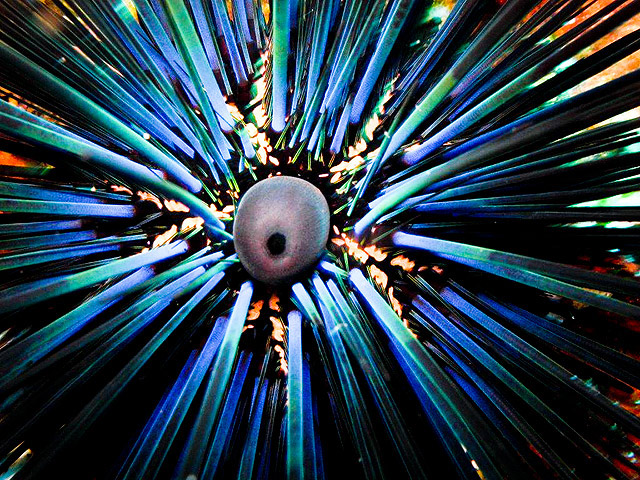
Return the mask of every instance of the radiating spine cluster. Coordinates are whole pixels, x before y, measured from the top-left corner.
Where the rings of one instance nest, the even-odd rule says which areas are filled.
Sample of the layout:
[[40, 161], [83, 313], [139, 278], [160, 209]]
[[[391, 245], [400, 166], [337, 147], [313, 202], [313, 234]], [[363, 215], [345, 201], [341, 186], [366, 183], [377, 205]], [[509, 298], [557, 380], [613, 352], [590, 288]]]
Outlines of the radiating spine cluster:
[[[639, 262], [639, 172], [640, 2], [633, 0], [472, 0], [421, 2], [410, 0], [6, 0], [0, 6], [0, 478], [388, 478], [636, 478], [640, 473]], [[256, 282], [235, 255], [232, 222], [243, 195], [254, 183], [277, 175], [299, 177], [320, 189], [331, 211], [331, 236], [320, 261], [288, 286]], [[273, 215], [290, 220], [297, 205], [287, 205]]]

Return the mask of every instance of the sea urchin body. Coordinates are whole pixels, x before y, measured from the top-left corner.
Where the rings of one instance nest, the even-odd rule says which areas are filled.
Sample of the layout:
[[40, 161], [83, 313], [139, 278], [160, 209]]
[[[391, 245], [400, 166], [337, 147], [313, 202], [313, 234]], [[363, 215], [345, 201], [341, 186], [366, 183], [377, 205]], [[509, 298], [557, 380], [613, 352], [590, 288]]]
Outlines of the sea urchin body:
[[638, 478], [640, 446], [640, 226], [640, 2], [634, 0], [96, 0], [2, 0], [0, 8], [0, 478], [200, 479], [205, 478], [463, 478], [467, 479]]

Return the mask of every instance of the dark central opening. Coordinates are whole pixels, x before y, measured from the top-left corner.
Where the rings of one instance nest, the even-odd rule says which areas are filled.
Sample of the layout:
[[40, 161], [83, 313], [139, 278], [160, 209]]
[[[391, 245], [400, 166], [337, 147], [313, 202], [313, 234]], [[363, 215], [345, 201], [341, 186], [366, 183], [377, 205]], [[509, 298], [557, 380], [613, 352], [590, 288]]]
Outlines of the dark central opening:
[[275, 256], [282, 254], [285, 250], [286, 246], [286, 238], [283, 234], [279, 233], [274, 233], [268, 238], [267, 243], [267, 247], [270, 253]]

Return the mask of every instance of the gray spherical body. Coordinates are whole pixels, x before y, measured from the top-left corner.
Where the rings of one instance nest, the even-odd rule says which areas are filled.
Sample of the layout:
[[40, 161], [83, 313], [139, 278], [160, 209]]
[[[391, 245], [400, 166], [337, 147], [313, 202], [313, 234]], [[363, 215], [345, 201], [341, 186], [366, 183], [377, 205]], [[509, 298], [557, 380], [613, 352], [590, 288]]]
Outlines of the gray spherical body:
[[316, 262], [326, 245], [330, 226], [330, 215], [328, 205], [320, 190], [307, 181], [298, 178], [285, 176], [277, 176], [260, 181], [248, 190], [241, 200], [237, 210], [233, 229], [234, 243], [239, 259], [251, 276], [260, 281], [270, 284], [282, 284], [291, 280]]

